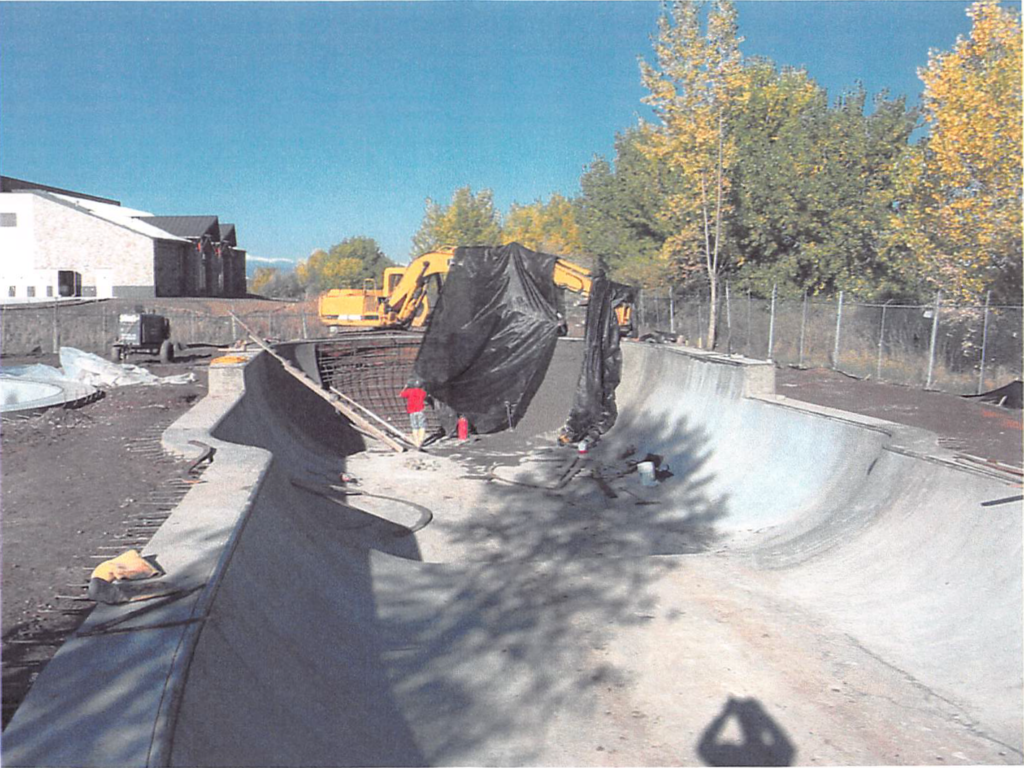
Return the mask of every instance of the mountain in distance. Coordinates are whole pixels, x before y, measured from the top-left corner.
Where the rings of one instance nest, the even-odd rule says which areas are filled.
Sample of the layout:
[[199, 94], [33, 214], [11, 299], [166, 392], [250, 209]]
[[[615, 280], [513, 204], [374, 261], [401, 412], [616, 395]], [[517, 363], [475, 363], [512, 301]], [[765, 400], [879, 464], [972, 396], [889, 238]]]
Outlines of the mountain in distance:
[[263, 267], [269, 267], [279, 269], [283, 274], [293, 270], [295, 266], [295, 261], [291, 259], [277, 258], [264, 258], [247, 254], [246, 257], [246, 277], [250, 279], [254, 277], [256, 269]]

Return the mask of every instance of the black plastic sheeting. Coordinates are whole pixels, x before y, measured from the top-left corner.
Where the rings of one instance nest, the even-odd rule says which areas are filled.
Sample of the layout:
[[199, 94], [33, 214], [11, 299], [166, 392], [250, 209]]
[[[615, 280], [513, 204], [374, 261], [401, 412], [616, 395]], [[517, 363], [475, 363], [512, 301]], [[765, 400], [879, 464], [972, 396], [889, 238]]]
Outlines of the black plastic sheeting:
[[[462, 247], [455, 250], [441, 294], [432, 312], [413, 372], [440, 408], [440, 420], [446, 433], [453, 434], [458, 416], [465, 416], [475, 431], [484, 434], [512, 428], [521, 420], [546, 374], [557, 342], [561, 320], [557, 308], [558, 290], [552, 279], [557, 257], [533, 251], [517, 243], [497, 247]], [[563, 438], [574, 442], [587, 437], [596, 439], [614, 425], [617, 415], [614, 392], [621, 378], [620, 332], [614, 308], [634, 301], [632, 288], [609, 281], [602, 272], [593, 275], [584, 334], [585, 354], [572, 408], [562, 432]]]
[[613, 426], [617, 417], [615, 390], [621, 380], [622, 360], [619, 325], [614, 309], [624, 303], [633, 303], [632, 288], [607, 280], [601, 273], [593, 277], [584, 332], [585, 356], [574, 399], [574, 404], [562, 432], [564, 440], [575, 442], [585, 439], [595, 440]]
[[439, 298], [430, 316], [427, 329], [413, 371], [433, 399], [443, 405], [442, 422], [448, 435], [454, 431], [454, 418], [463, 414], [477, 433], [490, 433], [513, 427], [521, 419], [548, 369], [558, 336], [557, 289], [552, 279], [556, 257], [513, 244], [497, 247], [457, 247]]

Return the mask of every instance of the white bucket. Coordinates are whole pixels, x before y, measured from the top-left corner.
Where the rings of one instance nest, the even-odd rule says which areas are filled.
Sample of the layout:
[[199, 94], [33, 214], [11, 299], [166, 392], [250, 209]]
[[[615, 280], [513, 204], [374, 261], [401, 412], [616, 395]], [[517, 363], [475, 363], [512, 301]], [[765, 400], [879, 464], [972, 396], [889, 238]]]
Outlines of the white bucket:
[[654, 463], [650, 461], [646, 461], [637, 463], [637, 468], [639, 473], [641, 485], [651, 487], [657, 484], [655, 477], [655, 470]]

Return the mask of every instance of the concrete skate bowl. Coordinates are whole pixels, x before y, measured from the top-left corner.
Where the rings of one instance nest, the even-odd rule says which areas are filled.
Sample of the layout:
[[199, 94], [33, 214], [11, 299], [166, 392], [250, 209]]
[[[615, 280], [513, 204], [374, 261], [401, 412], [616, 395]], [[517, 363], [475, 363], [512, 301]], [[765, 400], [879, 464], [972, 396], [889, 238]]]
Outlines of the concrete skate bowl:
[[15, 414], [26, 415], [38, 412], [56, 406], [73, 407], [83, 404], [97, 396], [97, 391], [94, 387], [78, 382], [59, 380], [42, 380], [29, 377], [0, 375], [0, 413], [7, 415]]
[[[214, 463], [151, 544], [176, 585], [198, 588], [166, 609], [116, 626], [128, 631], [79, 637], [59, 651], [4, 734], [4, 764], [348, 765], [865, 764], [1017, 763], [1021, 762], [1021, 524], [1019, 489], [1006, 479], [955, 467], [920, 433], [775, 398], [767, 366], [638, 343], [626, 346], [619, 422], [576, 476], [559, 485], [573, 454], [551, 442], [571, 403], [581, 347], [564, 341], [531, 410], [515, 432], [429, 454], [390, 454], [353, 431], [265, 354], [211, 382], [211, 395], [171, 429], [165, 443], [206, 442], [218, 448]], [[659, 454], [668, 470], [655, 488], [641, 488], [634, 473], [614, 477], [627, 455]], [[117, 620], [127, 608], [103, 606], [83, 629]], [[359, 477], [358, 497], [337, 490], [342, 472]]]

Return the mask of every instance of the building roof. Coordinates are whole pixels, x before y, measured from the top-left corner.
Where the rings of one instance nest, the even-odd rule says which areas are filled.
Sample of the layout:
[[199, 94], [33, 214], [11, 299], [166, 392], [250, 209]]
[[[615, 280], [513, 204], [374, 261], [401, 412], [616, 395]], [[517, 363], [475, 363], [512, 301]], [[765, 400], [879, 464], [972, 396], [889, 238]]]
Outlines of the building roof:
[[90, 195], [73, 191], [32, 182], [5, 176], [0, 176], [0, 192], [40, 191], [63, 195], [80, 199], [98, 202], [116, 206], [120, 206], [120, 202], [116, 200]]
[[190, 238], [199, 238], [205, 235], [216, 241], [220, 239], [220, 229], [217, 216], [144, 216], [137, 219], [179, 237]]
[[183, 238], [174, 235], [151, 224], [146, 223], [140, 218], [133, 217], [133, 214], [148, 214], [119, 206], [63, 195], [54, 194], [35, 189], [24, 191], [71, 208], [86, 215], [90, 215], [116, 225], [153, 239], [170, 241], [189, 242]]
[[224, 223], [220, 223], [219, 227], [220, 231], [220, 241], [233, 247], [237, 245], [235, 226], [234, 224]]

